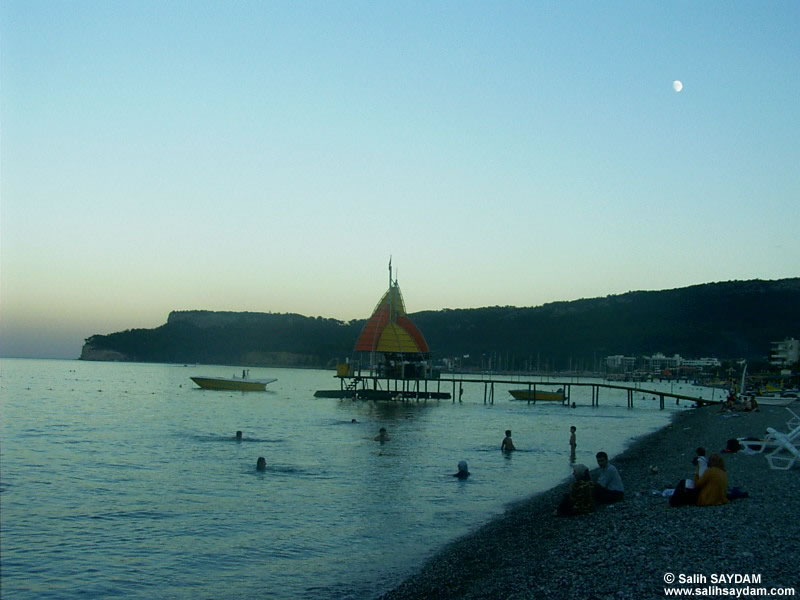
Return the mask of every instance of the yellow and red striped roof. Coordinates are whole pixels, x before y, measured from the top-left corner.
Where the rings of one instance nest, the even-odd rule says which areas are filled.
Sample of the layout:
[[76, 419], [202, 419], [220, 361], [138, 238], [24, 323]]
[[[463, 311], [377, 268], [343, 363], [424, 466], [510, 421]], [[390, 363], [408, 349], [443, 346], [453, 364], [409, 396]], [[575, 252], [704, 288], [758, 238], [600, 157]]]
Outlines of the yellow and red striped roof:
[[422, 334], [406, 315], [403, 299], [397, 281], [390, 282], [390, 287], [376, 306], [370, 318], [364, 326], [356, 342], [354, 350], [361, 352], [408, 353], [429, 353], [429, 348]]

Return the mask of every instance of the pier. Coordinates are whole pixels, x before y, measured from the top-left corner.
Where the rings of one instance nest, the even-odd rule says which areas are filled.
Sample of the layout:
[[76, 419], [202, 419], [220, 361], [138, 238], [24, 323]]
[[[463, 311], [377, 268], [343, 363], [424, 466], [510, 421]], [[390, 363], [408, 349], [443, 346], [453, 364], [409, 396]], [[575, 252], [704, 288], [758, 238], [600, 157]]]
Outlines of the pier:
[[495, 385], [507, 385], [530, 392], [530, 399], [518, 401], [536, 404], [536, 392], [562, 390], [563, 400], [556, 402], [552, 400], [537, 400], [541, 402], [556, 403], [571, 407], [573, 403], [572, 393], [575, 388], [591, 388], [591, 407], [600, 406], [601, 390], [617, 390], [626, 392], [627, 408], [633, 408], [635, 397], [641, 395], [656, 397], [659, 402], [659, 409], [663, 410], [667, 400], [694, 402], [698, 407], [707, 404], [720, 404], [723, 400], [708, 399], [678, 393], [610, 383], [567, 381], [527, 381], [522, 379], [478, 378], [458, 376], [414, 379], [404, 378], [389, 378], [376, 375], [349, 375], [337, 374], [340, 384], [340, 390], [320, 390], [315, 393], [315, 397], [330, 397], [372, 400], [393, 400], [400, 401], [437, 399], [451, 399], [453, 403], [461, 400], [466, 385], [483, 386], [483, 404], [493, 404], [495, 397]]
[[[557, 403], [576, 407], [578, 398], [573, 398], [573, 390], [589, 386], [591, 393], [591, 406], [600, 406], [601, 391], [625, 391], [628, 407], [632, 409], [637, 393], [659, 398], [659, 408], [664, 410], [666, 399], [674, 399], [677, 404], [682, 400], [693, 402], [699, 406], [715, 401], [692, 396], [642, 388], [637, 385], [629, 386], [606, 382], [552, 381], [522, 380], [533, 375], [521, 375], [516, 379], [490, 378], [451, 374], [443, 377], [432, 368], [430, 349], [422, 333], [409, 318], [397, 280], [392, 278], [391, 257], [388, 265], [389, 286], [363, 327], [354, 345], [353, 351], [364, 358], [337, 364], [335, 377], [339, 379], [339, 389], [315, 391], [316, 397], [403, 401], [427, 399], [461, 401], [466, 386], [483, 385], [483, 404], [494, 404], [496, 384], [513, 386], [512, 396], [516, 401]], [[580, 402], [585, 403], [585, 395], [581, 394]]]

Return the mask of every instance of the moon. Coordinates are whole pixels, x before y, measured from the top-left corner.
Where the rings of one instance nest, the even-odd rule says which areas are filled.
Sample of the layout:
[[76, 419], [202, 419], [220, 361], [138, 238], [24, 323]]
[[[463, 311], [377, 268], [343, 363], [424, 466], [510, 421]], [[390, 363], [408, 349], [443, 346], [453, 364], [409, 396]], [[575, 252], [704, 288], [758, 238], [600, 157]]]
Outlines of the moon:
[[682, 91], [683, 87], [683, 83], [679, 80], [675, 80], [674, 82], [673, 80], [672, 86], [675, 92], [678, 93]]

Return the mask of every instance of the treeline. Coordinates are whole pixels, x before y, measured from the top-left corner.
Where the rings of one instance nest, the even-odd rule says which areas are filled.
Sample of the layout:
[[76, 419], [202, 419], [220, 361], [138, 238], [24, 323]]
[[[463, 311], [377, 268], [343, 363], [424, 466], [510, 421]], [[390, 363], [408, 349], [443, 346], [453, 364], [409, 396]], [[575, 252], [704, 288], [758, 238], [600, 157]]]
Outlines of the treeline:
[[86, 339], [81, 356], [85, 360], [105, 360], [111, 357], [117, 360], [140, 362], [226, 364], [254, 366], [278, 366], [317, 367], [328, 366], [350, 355], [355, 339], [364, 323], [346, 323], [333, 319], [315, 318], [294, 314], [250, 313], [217, 313], [206, 311], [171, 312], [167, 323], [155, 329], [136, 329], [104, 335], [94, 335]]
[[[756, 280], [715, 283], [664, 291], [638, 292], [524, 308], [510, 306], [418, 312], [410, 315], [428, 341], [435, 358], [457, 358], [462, 366], [512, 369], [597, 370], [607, 355], [637, 356], [659, 352], [691, 358], [711, 356], [762, 361], [768, 358], [771, 343], [789, 337], [800, 337], [800, 278], [771, 281]], [[365, 320], [342, 322], [335, 319], [288, 314], [188, 311], [171, 313], [167, 323], [155, 329], [141, 329], [88, 337], [80, 358], [182, 363], [211, 363], [244, 365], [328, 367], [352, 355], [352, 349]]]

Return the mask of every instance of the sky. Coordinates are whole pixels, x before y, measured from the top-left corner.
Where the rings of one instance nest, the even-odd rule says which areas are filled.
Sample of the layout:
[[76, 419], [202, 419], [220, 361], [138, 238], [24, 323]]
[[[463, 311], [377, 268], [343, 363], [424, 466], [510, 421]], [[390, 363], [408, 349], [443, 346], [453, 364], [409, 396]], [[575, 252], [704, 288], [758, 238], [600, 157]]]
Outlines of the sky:
[[0, 5], [0, 357], [77, 358], [87, 336], [162, 325], [172, 310], [287, 312], [345, 320], [367, 318], [386, 289], [390, 256], [409, 312], [501, 305], [523, 306], [720, 281], [800, 276], [800, 2], [788, 1], [508, 1], [180, 1], [4, 0]]

